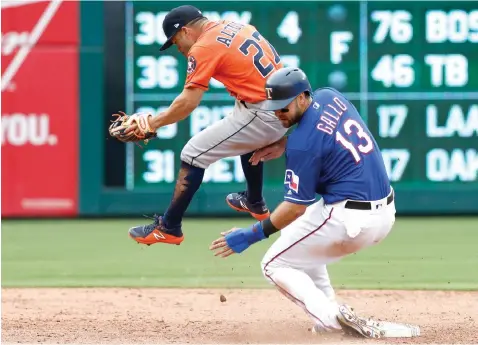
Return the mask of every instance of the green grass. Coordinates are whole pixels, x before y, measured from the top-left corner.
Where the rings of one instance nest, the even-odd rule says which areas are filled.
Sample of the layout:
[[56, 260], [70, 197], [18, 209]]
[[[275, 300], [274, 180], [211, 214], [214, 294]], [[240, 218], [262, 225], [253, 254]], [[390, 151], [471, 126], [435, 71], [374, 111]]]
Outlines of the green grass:
[[[265, 252], [272, 243], [271, 239], [256, 244], [242, 254], [223, 259], [216, 258], [208, 248], [211, 241], [217, 237], [220, 231], [236, 226], [251, 225], [251, 219], [186, 220], [183, 224], [186, 240], [179, 246], [164, 245], [160, 244], [149, 247], [136, 244], [127, 235], [127, 230], [131, 225], [140, 224], [145, 219], [123, 220], [72, 220], [2, 221], [2, 287], [44, 286], [73, 287], [92, 286], [203, 287], [258, 288], [270, 287], [260, 272], [260, 262]], [[393, 231], [383, 243], [346, 258], [330, 266], [329, 270], [333, 285], [337, 288], [408, 289], [433, 289], [478, 290], [478, 218], [398, 218]]]

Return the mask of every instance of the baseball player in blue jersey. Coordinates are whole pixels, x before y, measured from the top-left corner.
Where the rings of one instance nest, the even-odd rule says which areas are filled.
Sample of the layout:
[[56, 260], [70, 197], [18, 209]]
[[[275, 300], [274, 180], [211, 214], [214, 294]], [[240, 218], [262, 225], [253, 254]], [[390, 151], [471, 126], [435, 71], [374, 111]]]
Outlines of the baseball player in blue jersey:
[[[247, 228], [230, 230], [212, 243], [210, 249], [216, 251], [215, 256], [226, 257], [234, 253], [241, 253], [251, 245], [267, 238], [273, 233], [281, 231], [280, 236], [263, 257], [262, 268], [265, 278], [277, 287], [281, 292], [298, 305], [313, 319], [315, 331], [343, 331], [369, 338], [380, 338], [385, 334], [377, 322], [358, 317], [349, 306], [337, 303], [327, 270], [326, 265], [381, 241], [389, 234], [395, 221], [394, 193], [391, 187], [378, 145], [352, 103], [336, 90], [331, 88], [320, 88], [313, 92], [305, 74], [299, 68], [283, 68], [272, 74], [266, 82], [267, 110], [273, 110], [286, 129], [297, 124], [293, 132], [276, 143], [257, 151], [251, 159], [253, 164], [280, 156], [285, 150], [286, 162], [284, 185], [284, 200], [269, 217]], [[322, 197], [316, 201], [317, 194]]]

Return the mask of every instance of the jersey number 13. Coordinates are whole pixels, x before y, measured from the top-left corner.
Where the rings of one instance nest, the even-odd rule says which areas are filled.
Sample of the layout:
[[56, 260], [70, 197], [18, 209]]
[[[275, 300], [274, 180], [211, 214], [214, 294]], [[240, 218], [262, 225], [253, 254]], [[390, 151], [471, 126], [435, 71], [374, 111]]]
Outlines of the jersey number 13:
[[[359, 152], [366, 154], [370, 153], [373, 149], [373, 143], [370, 137], [364, 130], [362, 126], [356, 121], [352, 119], [348, 119], [343, 126], [346, 133], [348, 137], [353, 134], [364, 141], [364, 143], [359, 145], [354, 146], [354, 144], [346, 139], [338, 130], [336, 133], [336, 141], [340, 143], [344, 148], [350, 151], [356, 163], [360, 163], [361, 159]], [[354, 128], [354, 130], [351, 129]]]

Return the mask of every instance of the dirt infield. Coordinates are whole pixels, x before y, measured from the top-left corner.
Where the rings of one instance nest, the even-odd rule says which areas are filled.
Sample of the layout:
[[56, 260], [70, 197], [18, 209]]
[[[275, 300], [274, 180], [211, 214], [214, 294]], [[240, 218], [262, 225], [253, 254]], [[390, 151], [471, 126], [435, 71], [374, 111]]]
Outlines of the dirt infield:
[[[314, 335], [308, 331], [312, 324], [301, 309], [274, 290], [184, 290], [162, 289], [104, 289], [2, 289], [2, 343], [76, 343], [113, 344], [206, 343], [213, 344], [264, 343], [315, 344], [336, 343], [443, 343], [478, 343], [478, 292], [412, 292], [390, 291], [337, 291], [338, 299], [354, 306], [361, 314], [391, 321], [400, 321], [421, 325], [422, 336], [414, 339], [387, 339], [387, 341], [359, 340], [338, 334], [328, 335]], [[222, 293], [226, 298], [225, 302], [219, 301]]]

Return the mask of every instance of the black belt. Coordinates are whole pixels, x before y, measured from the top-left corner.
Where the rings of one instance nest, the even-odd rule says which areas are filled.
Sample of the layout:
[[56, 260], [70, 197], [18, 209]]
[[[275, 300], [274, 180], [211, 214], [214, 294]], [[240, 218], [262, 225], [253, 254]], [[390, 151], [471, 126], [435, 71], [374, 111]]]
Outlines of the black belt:
[[[372, 203], [367, 201], [347, 201], [344, 207], [349, 209], [366, 210], [372, 210]], [[394, 199], [394, 193], [393, 190], [387, 198], [387, 205], [391, 203]]]

